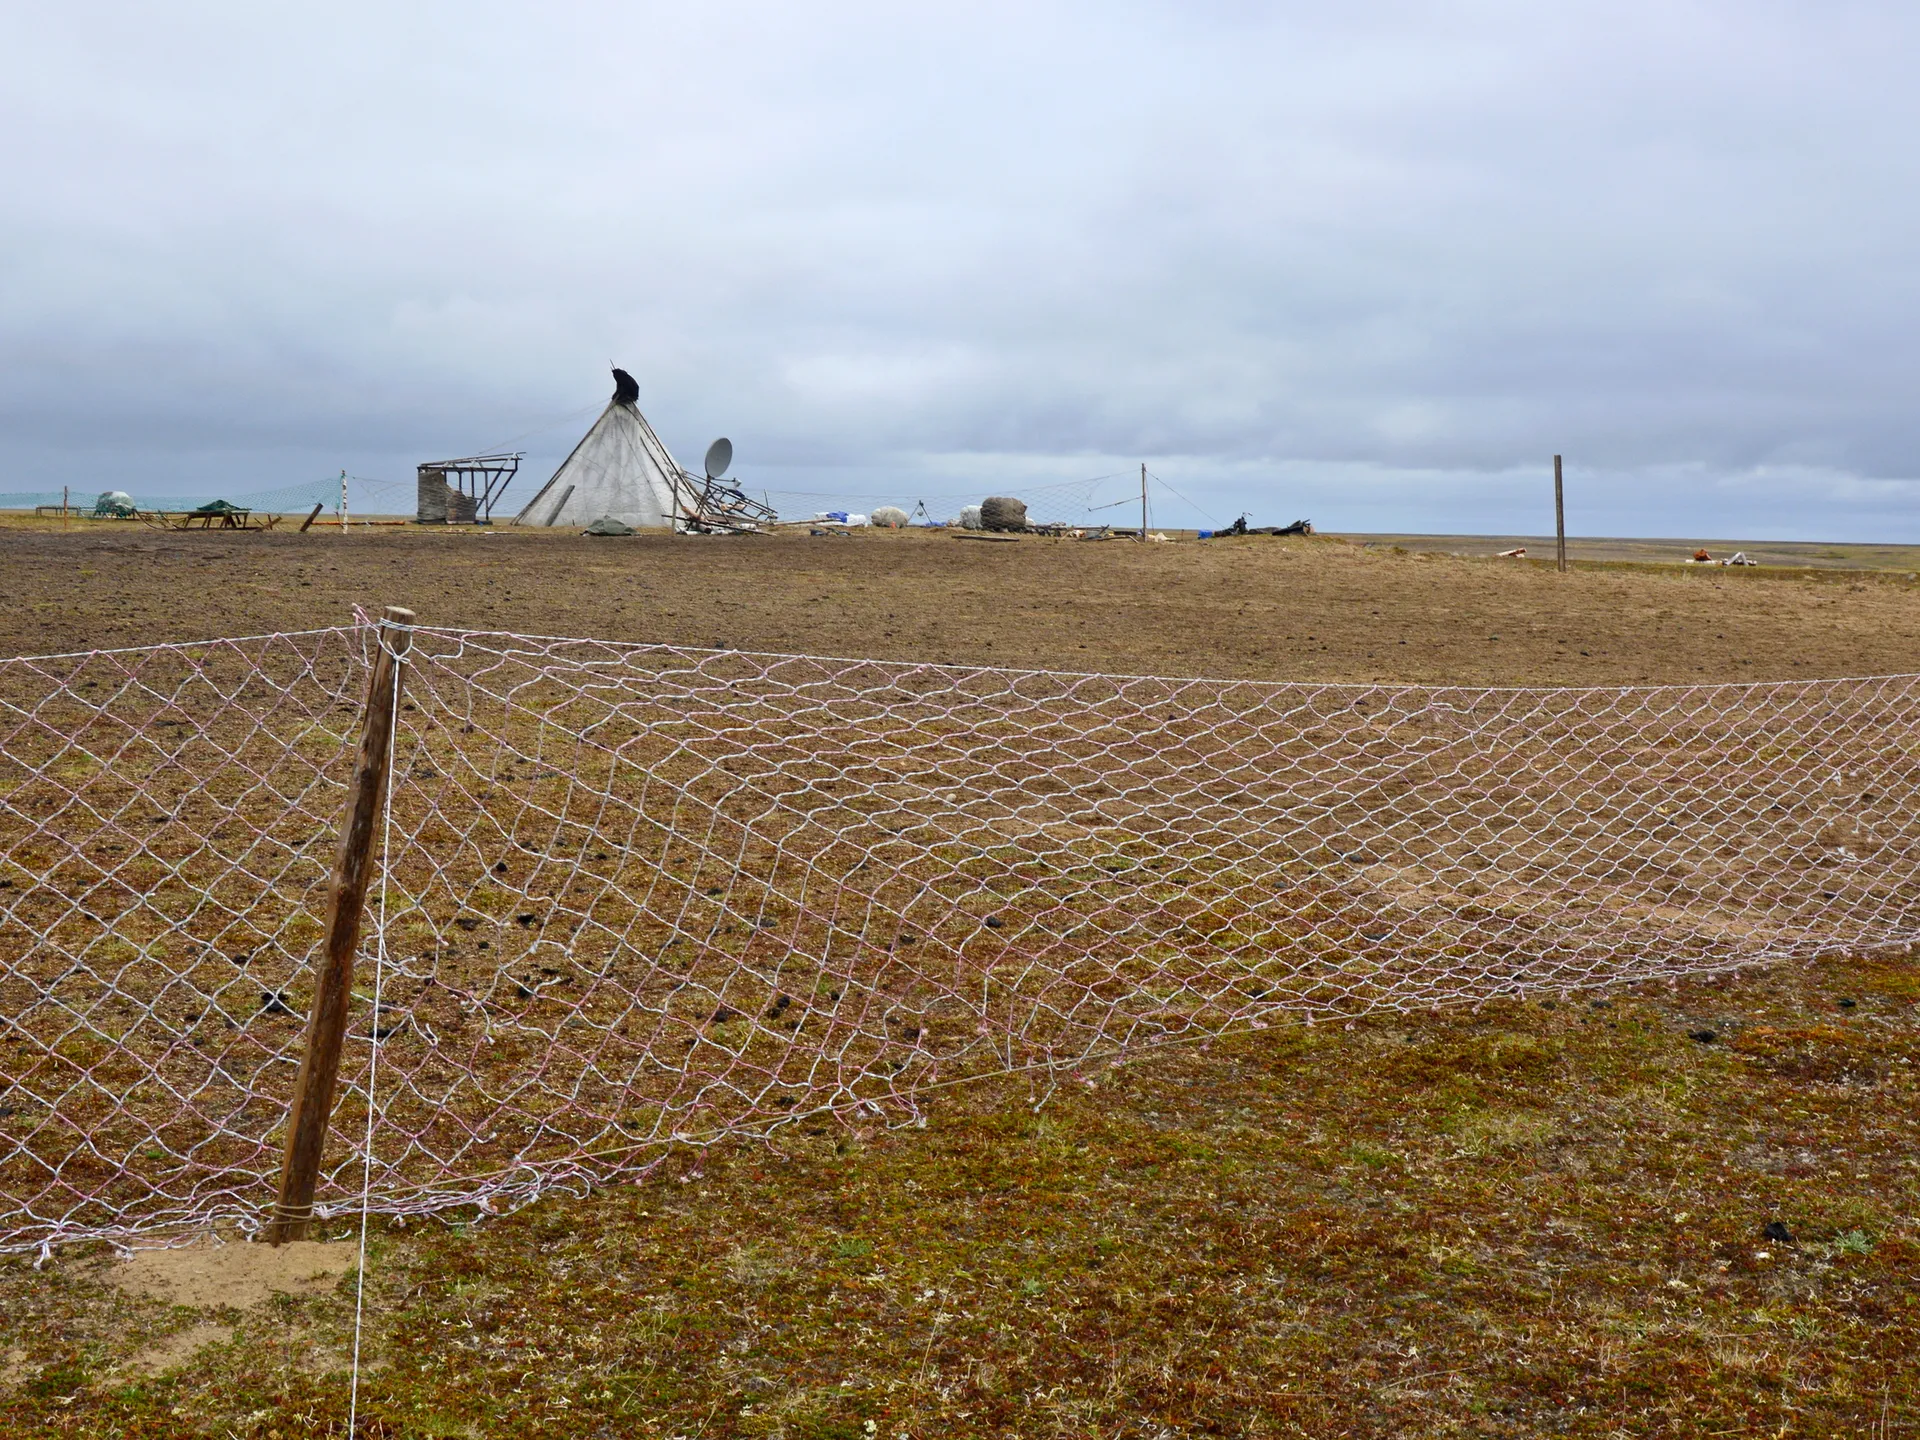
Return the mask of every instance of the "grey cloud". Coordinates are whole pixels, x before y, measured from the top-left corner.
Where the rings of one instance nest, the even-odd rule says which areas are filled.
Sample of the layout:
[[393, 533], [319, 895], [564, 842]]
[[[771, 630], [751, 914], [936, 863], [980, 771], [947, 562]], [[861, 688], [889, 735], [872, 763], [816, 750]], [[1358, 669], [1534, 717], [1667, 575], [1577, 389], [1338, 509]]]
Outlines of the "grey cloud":
[[634, 371], [656, 426], [687, 456], [724, 429], [769, 488], [815, 492], [1103, 473], [1144, 458], [1211, 510], [1317, 508], [1322, 524], [1378, 528], [1538, 528], [1536, 474], [1556, 449], [1578, 460], [1590, 530], [1920, 535], [1908, 505], [1916, 464], [1916, 102], [1904, 71], [1920, 18], [1899, 5], [1671, 3], [1316, 6], [343, 6], [289, 13], [236, 5], [72, 7], [0, 18], [6, 152], [0, 228], [0, 409], [15, 490], [134, 472], [172, 490], [191, 477], [405, 476], [414, 461], [531, 432], [529, 469], [552, 464], [574, 436], [552, 421], [600, 399], [609, 358]]

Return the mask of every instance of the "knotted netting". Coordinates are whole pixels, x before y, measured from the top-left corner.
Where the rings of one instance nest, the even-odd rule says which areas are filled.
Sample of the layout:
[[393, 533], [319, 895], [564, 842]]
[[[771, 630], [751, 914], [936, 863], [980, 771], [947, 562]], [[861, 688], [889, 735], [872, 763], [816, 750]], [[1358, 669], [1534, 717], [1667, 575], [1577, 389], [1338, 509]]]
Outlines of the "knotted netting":
[[[418, 628], [411, 639], [394, 749], [381, 913], [370, 915], [318, 1211], [360, 1208], [372, 1048], [380, 1050], [368, 1206], [386, 1214], [505, 1204], [646, 1169], [673, 1148], [847, 1120], [910, 1120], [937, 1086], [1262, 1026], [1694, 975], [1920, 939], [1914, 871], [1920, 676], [1675, 688], [1503, 689], [1171, 679], [745, 653]], [[0, 1248], [258, 1227], [272, 1203], [375, 629], [356, 628], [0, 663]]]

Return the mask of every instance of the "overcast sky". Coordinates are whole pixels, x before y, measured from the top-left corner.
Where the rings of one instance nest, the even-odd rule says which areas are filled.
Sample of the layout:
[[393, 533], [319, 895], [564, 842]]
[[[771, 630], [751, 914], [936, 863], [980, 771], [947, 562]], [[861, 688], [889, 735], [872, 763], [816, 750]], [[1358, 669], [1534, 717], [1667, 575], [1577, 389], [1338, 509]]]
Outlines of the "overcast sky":
[[[870, 499], [969, 496], [1123, 471], [1143, 460], [1212, 518], [1313, 519], [1324, 529], [1533, 532], [1551, 528], [1551, 454], [1566, 454], [1575, 533], [1920, 540], [1920, 164], [1920, 6], [1822, 3], [1085, 4], [359, 4], [12, 4], [0, 7], [0, 407], [6, 490], [262, 491], [338, 472], [409, 483], [414, 463], [509, 442], [529, 450], [524, 502], [606, 400], [610, 359], [639, 378], [642, 407], [685, 464], [724, 432], [753, 487]], [[1206, 522], [1167, 499], [1166, 523]]]

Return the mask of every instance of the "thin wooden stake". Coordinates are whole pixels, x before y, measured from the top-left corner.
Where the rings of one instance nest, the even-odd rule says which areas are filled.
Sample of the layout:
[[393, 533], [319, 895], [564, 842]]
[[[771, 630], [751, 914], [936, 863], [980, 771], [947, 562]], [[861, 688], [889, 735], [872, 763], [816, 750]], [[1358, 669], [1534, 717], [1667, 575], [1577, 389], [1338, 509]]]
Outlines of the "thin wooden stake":
[[362, 735], [329, 890], [326, 924], [306, 1042], [290, 1112], [278, 1200], [265, 1237], [273, 1245], [306, 1237], [332, 1112], [366, 892], [372, 875], [400, 684], [401, 660], [409, 647], [413, 610], [389, 606], [384, 612], [363, 721]]
[[1562, 456], [1555, 454], [1554, 459], [1554, 481], [1557, 543], [1557, 570], [1563, 573], [1567, 570], [1567, 564], [1562, 473]]
[[308, 516], [299, 528], [299, 533], [305, 533], [312, 525], [324, 508], [324, 502], [317, 502]]

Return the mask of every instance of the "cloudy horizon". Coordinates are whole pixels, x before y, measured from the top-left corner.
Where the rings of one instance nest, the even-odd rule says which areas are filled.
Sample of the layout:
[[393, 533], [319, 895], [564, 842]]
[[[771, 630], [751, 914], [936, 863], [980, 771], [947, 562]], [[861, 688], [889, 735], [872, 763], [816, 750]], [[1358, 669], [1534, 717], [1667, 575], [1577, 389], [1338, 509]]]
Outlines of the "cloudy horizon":
[[254, 492], [356, 475], [355, 505], [404, 511], [414, 464], [509, 442], [529, 455], [504, 512], [530, 497], [607, 397], [609, 362], [637, 376], [643, 408], [684, 464], [727, 433], [743, 483], [801, 503], [957, 498], [1153, 469], [1166, 524], [1307, 519], [1333, 530], [1538, 534], [1551, 526], [1551, 455], [1565, 453], [1575, 534], [1920, 541], [1914, 97], [1903, 73], [1920, 15], [1889, 4], [1668, 4], [1265, 6], [699, 7], [343, 6], [284, 14], [235, 5], [18, 7], [0, 19], [10, 71], [0, 110], [9, 134], [0, 303], [0, 413], [9, 461], [0, 491]]

